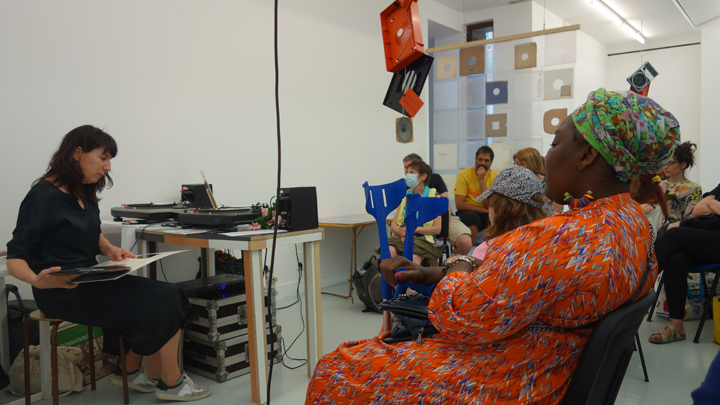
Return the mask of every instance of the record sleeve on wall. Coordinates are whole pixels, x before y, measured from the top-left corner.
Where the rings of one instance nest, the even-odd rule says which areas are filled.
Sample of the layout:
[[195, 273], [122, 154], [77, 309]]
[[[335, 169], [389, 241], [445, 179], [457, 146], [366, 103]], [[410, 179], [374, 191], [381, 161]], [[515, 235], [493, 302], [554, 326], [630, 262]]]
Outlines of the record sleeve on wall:
[[476, 46], [478, 47], [464, 48], [460, 49], [460, 76], [472, 75], [485, 73], [485, 59], [484, 46]]
[[551, 100], [565, 98], [571, 98], [573, 94], [573, 71], [572, 67], [567, 69], [547, 70], [544, 73], [545, 78], [544, 95], [545, 100]]
[[457, 57], [453, 55], [436, 58], [436, 69], [436, 75], [438, 79], [443, 79], [452, 78], [457, 76]]
[[537, 65], [537, 43], [533, 42], [528, 43], [515, 45], [515, 70], [536, 67]]
[[502, 113], [500, 114], [487, 114], [485, 118], [485, 137], [507, 137], [507, 114]]

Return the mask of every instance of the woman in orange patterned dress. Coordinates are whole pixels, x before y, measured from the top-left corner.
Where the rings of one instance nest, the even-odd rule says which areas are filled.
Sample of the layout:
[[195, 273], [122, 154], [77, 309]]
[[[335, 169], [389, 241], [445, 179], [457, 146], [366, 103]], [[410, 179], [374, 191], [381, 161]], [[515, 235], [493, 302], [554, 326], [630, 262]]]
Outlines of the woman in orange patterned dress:
[[[385, 280], [394, 285], [396, 280], [425, 284], [438, 283], [429, 303], [430, 319], [439, 333], [422, 341], [384, 343], [385, 333], [368, 340], [347, 342], [320, 360], [307, 390], [307, 404], [560, 404], [570, 377], [595, 321], [635, 297], [642, 297], [652, 289], [655, 273], [649, 270], [651, 236], [642, 209], [629, 196], [629, 181], [642, 173], [656, 172], [671, 156], [679, 140], [679, 127], [673, 116], [651, 100], [634, 94], [618, 94], [600, 89], [589, 94], [588, 100], [560, 125], [546, 158], [546, 195], [555, 202], [568, 204], [577, 209], [537, 221], [499, 236], [480, 266], [471, 266], [471, 259], [449, 260], [444, 268], [425, 268], [398, 256], [380, 263]], [[408, 271], [394, 273], [399, 266], [408, 267]]]

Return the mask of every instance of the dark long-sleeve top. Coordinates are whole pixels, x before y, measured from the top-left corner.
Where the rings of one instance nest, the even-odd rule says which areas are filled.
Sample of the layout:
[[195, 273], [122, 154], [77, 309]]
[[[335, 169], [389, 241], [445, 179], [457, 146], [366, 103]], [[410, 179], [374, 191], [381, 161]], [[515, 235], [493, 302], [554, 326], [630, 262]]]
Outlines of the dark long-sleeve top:
[[49, 267], [58, 266], [69, 268], [92, 265], [97, 263], [95, 256], [99, 254], [99, 239], [101, 231], [98, 205], [87, 200], [83, 201], [85, 208], [81, 208], [75, 196], [64, 192], [48, 182], [42, 182], [31, 188], [21, 204], [12, 240], [7, 243], [8, 259], [23, 259], [36, 274]]

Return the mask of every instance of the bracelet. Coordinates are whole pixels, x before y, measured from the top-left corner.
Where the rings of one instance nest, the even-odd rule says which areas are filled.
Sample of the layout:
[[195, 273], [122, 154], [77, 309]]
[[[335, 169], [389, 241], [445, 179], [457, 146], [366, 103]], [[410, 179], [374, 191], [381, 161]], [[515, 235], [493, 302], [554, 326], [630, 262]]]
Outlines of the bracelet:
[[469, 264], [474, 271], [475, 267], [475, 258], [471, 256], [463, 255], [454, 256], [447, 259], [443, 265], [443, 274], [446, 275], [448, 270], [453, 266], [461, 261], [465, 262]]

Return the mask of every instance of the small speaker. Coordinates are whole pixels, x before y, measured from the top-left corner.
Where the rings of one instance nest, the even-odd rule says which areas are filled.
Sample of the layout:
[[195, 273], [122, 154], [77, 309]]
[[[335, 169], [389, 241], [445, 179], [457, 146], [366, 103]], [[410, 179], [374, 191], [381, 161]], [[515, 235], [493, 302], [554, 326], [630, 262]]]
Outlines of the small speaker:
[[276, 207], [283, 220], [281, 228], [290, 231], [297, 231], [309, 229], [314, 229], [318, 227], [318, 219], [316, 187], [296, 187], [294, 188], [281, 188], [277, 197], [277, 203]]
[[654, 78], [658, 76], [658, 73], [652, 66], [649, 62], [645, 62], [642, 66], [627, 78], [627, 81], [636, 92], [640, 92], [644, 88], [649, 85]]
[[397, 142], [402, 143], [408, 143], [413, 141], [413, 130], [412, 119], [407, 117], [401, 117], [396, 119], [396, 138]]
[[[186, 184], [181, 186], [181, 201], [187, 204], [188, 207], [195, 208], [212, 208], [212, 204], [206, 188], [204, 184]], [[212, 185], [210, 184], [210, 190], [212, 193]]]

